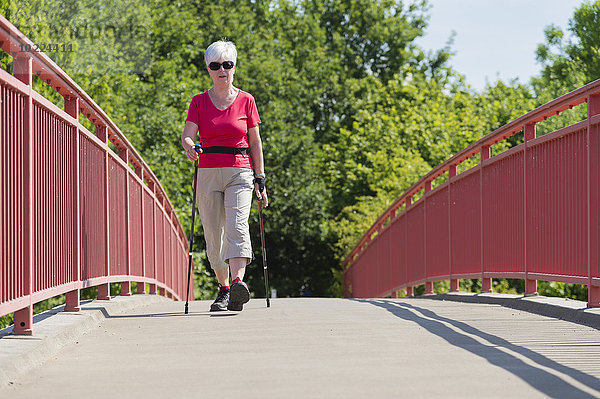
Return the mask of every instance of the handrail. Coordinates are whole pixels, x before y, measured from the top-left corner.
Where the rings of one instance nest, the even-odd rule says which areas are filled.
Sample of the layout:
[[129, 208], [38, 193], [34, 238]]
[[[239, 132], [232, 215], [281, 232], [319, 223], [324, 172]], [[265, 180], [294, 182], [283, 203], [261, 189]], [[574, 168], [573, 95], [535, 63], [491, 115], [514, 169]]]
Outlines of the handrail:
[[395, 211], [407, 202], [406, 200], [425, 188], [426, 182], [430, 182], [442, 175], [452, 166], [456, 167], [461, 163], [479, 153], [482, 147], [493, 145], [522, 131], [525, 125], [534, 124], [580, 104], [585, 103], [590, 95], [600, 93], [600, 79], [588, 84], [541, 106], [497, 129], [464, 149], [433, 169], [403, 193], [397, 200], [392, 203], [362, 237], [354, 248], [344, 260], [342, 265], [348, 265], [355, 256], [361, 252], [361, 248], [369, 241], [369, 237], [375, 233], [393, 214], [397, 218]]
[[[600, 282], [595, 263], [598, 250], [594, 241], [597, 233], [594, 223], [589, 221], [592, 216], [596, 217], [597, 200], [595, 191], [597, 162], [597, 128], [600, 111], [600, 79], [586, 85], [545, 104], [510, 122], [468, 146], [464, 149], [433, 169], [414, 184], [386, 209], [361, 238], [343, 262], [346, 294], [350, 283], [345, 280], [353, 276], [349, 271], [357, 261], [368, 253], [373, 253], [378, 249], [371, 249], [383, 232], [389, 236], [390, 226], [413, 212], [418, 205], [424, 208], [419, 212], [425, 212], [424, 207], [428, 198], [443, 190], [449, 202], [452, 185], [466, 179], [471, 174], [479, 172], [477, 183], [481, 203], [477, 205], [479, 212], [483, 212], [484, 170], [489, 170], [491, 165], [511, 154], [519, 154], [521, 162], [529, 162], [527, 167], [535, 167], [535, 158], [529, 159], [525, 156], [546, 140], [572, 135], [579, 131], [585, 131], [581, 138], [586, 144], [579, 148], [579, 161], [585, 163], [586, 167], [581, 166], [580, 178], [583, 182], [580, 194], [586, 197], [587, 205], [581, 205], [588, 210], [582, 212], [580, 224], [587, 225], [585, 234], [587, 242], [587, 259], [588, 271], [586, 275], [561, 275], [554, 272], [531, 272], [525, 264], [525, 271], [506, 273], [492, 273], [485, 270], [483, 263], [483, 242], [481, 252], [481, 270], [462, 274], [471, 278], [486, 277], [483, 282], [486, 289], [490, 289], [491, 279], [486, 279], [493, 274], [496, 277], [526, 277], [527, 282], [526, 293], [535, 293], [537, 284], [531, 277], [553, 281], [562, 281], [583, 283], [589, 286], [589, 306], [600, 306]], [[536, 139], [535, 125], [539, 122], [583, 103], [588, 103], [588, 118], [584, 121]], [[450, 277], [452, 287], [457, 288], [457, 282], [451, 268], [445, 275], [431, 275], [427, 270], [419, 279], [411, 281], [407, 278], [402, 284], [410, 293], [414, 284], [426, 282], [428, 292], [432, 290], [431, 282]], [[490, 147], [520, 132], [525, 132], [525, 143], [491, 158]], [[477, 166], [457, 175], [457, 165], [479, 153], [482, 161]], [[432, 181], [448, 172], [448, 181], [432, 190]], [[529, 186], [523, 182], [524, 186], [519, 186], [518, 190], [523, 190], [523, 200], [525, 205], [531, 193], [527, 191]], [[483, 224], [486, 216], [482, 213], [479, 217], [479, 229], [480, 235], [477, 239], [483, 240]], [[371, 294], [393, 293], [398, 286], [388, 288]], [[413, 204], [413, 196], [422, 191], [425, 193], [417, 203]], [[448, 224], [450, 216], [450, 206], [448, 201], [448, 209], [444, 210], [447, 220], [441, 222]], [[523, 177], [528, 174], [527, 168], [523, 165]], [[526, 236], [531, 233], [523, 226]], [[428, 237], [420, 237], [422, 244]], [[449, 241], [453, 238], [448, 235], [445, 239]], [[397, 211], [404, 205], [402, 212]], [[528, 262], [528, 253], [524, 262]]]
[[[177, 300], [185, 299], [188, 246], [186, 236], [172, 204], [154, 173], [116, 125], [85, 91], [43, 52], [22, 52], [22, 46], [33, 46], [32, 42], [0, 14], [0, 48], [13, 56], [14, 75], [0, 69], [0, 160], [0, 205], [0, 316], [14, 312], [15, 320], [14, 334], [33, 334], [32, 304], [57, 295], [66, 294], [65, 311], [80, 310], [80, 289], [98, 285], [98, 299], [110, 299], [110, 283], [121, 282], [121, 295], [131, 295], [131, 282], [137, 282], [137, 293], [145, 293], [147, 283], [151, 294], [159, 293]], [[64, 97], [64, 111], [32, 89], [33, 73]], [[95, 126], [95, 134], [90, 133], [79, 121], [80, 112]], [[42, 142], [45, 146], [43, 156], [34, 156], [34, 137], [36, 145]], [[118, 155], [109, 148], [109, 142], [117, 148]]]

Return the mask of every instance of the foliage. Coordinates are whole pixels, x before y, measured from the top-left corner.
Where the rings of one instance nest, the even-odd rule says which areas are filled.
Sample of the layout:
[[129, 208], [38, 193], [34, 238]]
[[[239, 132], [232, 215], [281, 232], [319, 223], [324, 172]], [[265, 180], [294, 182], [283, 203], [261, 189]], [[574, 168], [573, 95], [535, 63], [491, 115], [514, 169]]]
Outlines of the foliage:
[[583, 301], [587, 301], [588, 295], [588, 289], [587, 285], [557, 282], [538, 281], [538, 295], [560, 297], [574, 299]]
[[[600, 54], [600, 1], [586, 2], [576, 9], [569, 23], [568, 32], [564, 32], [555, 25], [548, 26], [545, 30], [545, 43], [538, 45], [536, 53], [537, 58], [542, 67], [541, 76], [532, 78], [532, 85], [539, 103], [542, 104], [571, 91], [590, 82], [600, 78], [600, 63], [598, 55]], [[538, 124], [538, 134], [544, 134], [557, 128], [581, 121], [587, 117], [587, 104], [583, 104], [573, 109], [565, 111], [559, 116]]]
[[10, 313], [10, 314], [4, 316], [0, 316], [0, 330], [8, 327], [14, 324], [14, 313]]
[[552, 25], [545, 29], [545, 35], [546, 43], [539, 45], [536, 52], [537, 58], [543, 67], [541, 76], [532, 80], [536, 91], [541, 95], [553, 97], [575, 89], [596, 79], [600, 78], [600, 1], [585, 2], [576, 9], [569, 23], [569, 29], [570, 35], [566, 34], [559, 27]]

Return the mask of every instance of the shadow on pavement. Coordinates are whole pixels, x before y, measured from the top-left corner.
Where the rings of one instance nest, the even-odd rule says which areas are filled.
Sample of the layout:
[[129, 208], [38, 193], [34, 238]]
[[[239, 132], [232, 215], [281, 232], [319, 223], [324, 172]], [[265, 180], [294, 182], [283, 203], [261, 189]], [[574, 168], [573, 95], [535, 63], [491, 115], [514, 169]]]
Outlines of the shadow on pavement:
[[[498, 348], [499, 347], [508, 349], [523, 356], [540, 365], [557, 371], [569, 376], [584, 385], [595, 390], [600, 390], [600, 380], [593, 376], [561, 364], [534, 351], [511, 343], [504, 339], [477, 329], [464, 322], [441, 316], [430, 310], [418, 307], [407, 303], [388, 300], [353, 299], [359, 302], [368, 303], [385, 309], [396, 316], [408, 321], [414, 322], [431, 333], [440, 337], [452, 345], [459, 347], [485, 359], [492, 364], [513, 374], [534, 388], [551, 398], [589, 398], [593, 396], [572, 385], [552, 373], [526, 363], [522, 360]], [[467, 335], [459, 332], [443, 323], [447, 323], [469, 334], [477, 336], [489, 342], [490, 345], [486, 345]]]
[[90, 310], [97, 310], [101, 311], [104, 316], [109, 319], [122, 319], [135, 318], [174, 317], [196, 317], [200, 316], [207, 317], [219, 317], [234, 316], [238, 314], [238, 312], [210, 312], [206, 311], [202, 312], [190, 312], [186, 315], [184, 311], [178, 312], [165, 312], [155, 313], [133, 314], [126, 314], [112, 315], [103, 307], [87, 307], [81, 311]]

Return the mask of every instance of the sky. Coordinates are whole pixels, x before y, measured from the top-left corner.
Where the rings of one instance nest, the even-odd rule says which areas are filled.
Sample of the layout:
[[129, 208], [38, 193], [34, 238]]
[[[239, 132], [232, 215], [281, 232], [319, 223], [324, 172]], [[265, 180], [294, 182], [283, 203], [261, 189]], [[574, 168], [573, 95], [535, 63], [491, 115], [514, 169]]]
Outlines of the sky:
[[544, 43], [544, 30], [547, 25], [555, 24], [567, 33], [568, 23], [575, 10], [584, 0], [428, 0], [431, 5], [429, 23], [424, 37], [417, 39], [416, 43], [426, 50], [436, 50], [445, 46], [453, 31], [455, 31], [454, 43], [450, 48], [456, 53], [450, 60], [450, 64], [460, 73], [466, 76], [467, 83], [477, 90], [483, 90], [487, 82], [493, 83], [499, 78], [506, 82], [517, 77], [521, 83], [527, 83], [532, 76], [539, 74], [541, 68], [536, 59], [535, 52], [538, 45]]

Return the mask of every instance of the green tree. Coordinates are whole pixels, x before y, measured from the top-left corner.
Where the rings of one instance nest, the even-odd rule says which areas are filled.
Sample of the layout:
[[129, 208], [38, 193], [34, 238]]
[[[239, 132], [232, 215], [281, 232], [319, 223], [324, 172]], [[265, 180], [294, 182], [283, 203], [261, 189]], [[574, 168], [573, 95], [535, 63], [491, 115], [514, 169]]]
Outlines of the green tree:
[[546, 43], [539, 45], [536, 52], [537, 58], [542, 66], [542, 73], [540, 77], [533, 79], [534, 86], [539, 94], [548, 93], [550, 97], [560, 95], [600, 78], [600, 1], [586, 1], [577, 8], [569, 22], [568, 32], [566, 33], [554, 24], [545, 29]]

